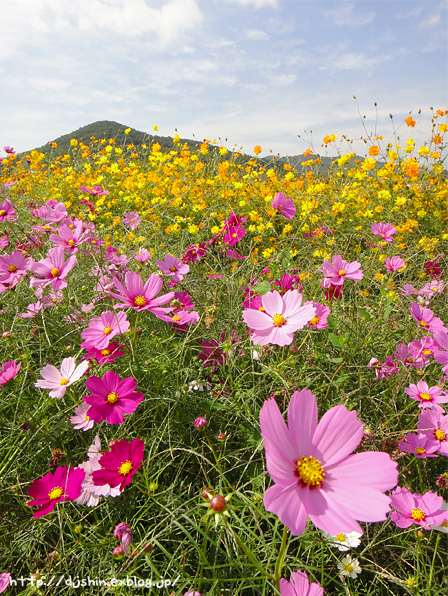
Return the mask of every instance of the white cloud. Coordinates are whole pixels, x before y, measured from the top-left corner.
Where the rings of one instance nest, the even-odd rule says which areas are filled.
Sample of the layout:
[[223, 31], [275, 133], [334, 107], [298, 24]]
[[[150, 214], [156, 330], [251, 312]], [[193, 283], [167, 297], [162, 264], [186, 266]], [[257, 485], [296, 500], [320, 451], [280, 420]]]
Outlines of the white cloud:
[[263, 31], [261, 30], [250, 29], [244, 31], [243, 34], [245, 38], [254, 41], [263, 40], [267, 40], [269, 39], [269, 35]]
[[431, 27], [436, 25], [440, 23], [441, 21], [441, 15], [439, 14], [434, 14], [429, 16], [419, 24], [420, 26], [425, 27]]
[[269, 6], [273, 8], [278, 8], [279, 4], [278, 5], [278, 0], [221, 0], [223, 1], [237, 3], [241, 4], [244, 6], [252, 6], [255, 8], [261, 8], [265, 6]]
[[368, 24], [374, 20], [376, 13], [370, 12], [364, 14], [358, 15], [353, 14], [354, 3], [348, 3], [346, 2], [338, 3], [336, 8], [329, 10], [322, 10], [323, 15], [331, 18], [336, 25], [347, 25], [358, 26]]

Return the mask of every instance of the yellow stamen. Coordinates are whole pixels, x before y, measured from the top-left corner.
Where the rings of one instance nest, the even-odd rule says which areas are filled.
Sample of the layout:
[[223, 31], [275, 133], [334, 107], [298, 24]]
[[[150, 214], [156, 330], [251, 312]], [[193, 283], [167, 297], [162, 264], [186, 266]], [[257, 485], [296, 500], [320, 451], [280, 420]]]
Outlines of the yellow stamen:
[[174, 266], [173, 265], [170, 269], [170, 271], [174, 273], [175, 272], [177, 271], [177, 268]]
[[68, 245], [71, 246], [73, 246], [75, 243], [75, 241], [71, 239], [71, 240], [68, 241]]
[[106, 348], [106, 349], [101, 350], [101, 355], [105, 356], [110, 354], [111, 352], [110, 350]]
[[117, 402], [118, 400], [118, 395], [114, 392], [112, 392], [107, 395], [107, 401], [111, 404], [113, 404]]
[[346, 565], [345, 567], [345, 571], [349, 572], [347, 573], [352, 573], [353, 571], [353, 566], [351, 565]]
[[69, 383], [69, 379], [67, 378], [61, 378], [60, 383], [61, 386], [64, 386], [68, 384]]
[[112, 332], [112, 328], [108, 327], [105, 327], [104, 330], [104, 335], [108, 335]]
[[321, 462], [313, 457], [312, 456], [308, 457], [303, 456], [296, 464], [297, 470], [297, 474], [299, 477], [299, 483], [302, 485], [306, 485], [310, 487], [320, 486], [325, 476]]
[[346, 275], [346, 271], [342, 269], [338, 271], [338, 275], [340, 276], [344, 276]]
[[411, 516], [414, 520], [418, 521], [422, 521], [425, 520], [426, 516], [424, 512], [423, 512], [421, 508], [414, 508], [411, 512]]
[[344, 534], [341, 533], [335, 536], [335, 538], [340, 542], [345, 542], [346, 538]]
[[415, 452], [418, 454], [422, 455], [426, 453], [426, 450], [425, 449], [421, 447], [417, 447], [416, 449], [415, 447]]
[[430, 394], [426, 393], [420, 393], [419, 396], [422, 401], [430, 401], [432, 398]]
[[12, 273], [18, 270], [18, 267], [16, 266], [17, 265], [11, 264], [8, 269], [9, 272]]
[[424, 350], [422, 353], [425, 355], [431, 355], [432, 353], [432, 351], [428, 349], [429, 350]]
[[310, 325], [317, 325], [319, 321], [319, 318], [316, 316], [312, 318], [308, 323]]
[[54, 277], [57, 277], [59, 274], [60, 273], [58, 269], [57, 268], [53, 268], [51, 271], [51, 275]]
[[85, 421], [89, 421], [90, 419], [90, 418], [87, 414], [85, 417]]
[[0, 211], [0, 216], [5, 216], [7, 212], [7, 211], [3, 209], [1, 210]]
[[63, 493], [63, 489], [62, 488], [58, 486], [59, 487], [55, 487], [48, 493], [48, 497], [52, 500], [54, 500], [60, 498]]
[[265, 312], [265, 310], [263, 306], [260, 306], [258, 310], [262, 312]]
[[420, 322], [420, 326], [425, 327], [427, 327], [428, 326], [426, 322], [422, 320]]
[[137, 296], [134, 300], [134, 305], [138, 307], [142, 307], [146, 305], [146, 301], [144, 297], [142, 296]]
[[444, 441], [446, 439], [446, 435], [445, 432], [439, 429], [437, 430], [436, 430], [434, 434], [436, 439], [440, 441]]
[[181, 320], [181, 317], [180, 317], [176, 315], [172, 317], [172, 320], [177, 322]]
[[279, 327], [283, 326], [286, 322], [285, 318], [280, 314], [275, 314], [273, 318], [273, 321], [275, 326]]
[[122, 463], [118, 470], [119, 473], [125, 475], [129, 473], [132, 469], [132, 464], [129, 460], [127, 461]]

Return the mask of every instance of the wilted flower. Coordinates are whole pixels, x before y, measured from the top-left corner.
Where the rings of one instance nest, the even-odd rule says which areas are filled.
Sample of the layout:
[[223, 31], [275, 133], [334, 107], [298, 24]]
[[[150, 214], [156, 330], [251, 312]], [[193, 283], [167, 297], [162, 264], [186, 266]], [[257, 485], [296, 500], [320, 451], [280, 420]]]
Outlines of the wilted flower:
[[129, 547], [132, 542], [133, 538], [132, 532], [130, 526], [126, 523], [123, 522], [115, 526], [114, 532], [114, 536], [116, 540], [120, 540], [122, 544], [123, 550], [126, 555], [129, 555]]

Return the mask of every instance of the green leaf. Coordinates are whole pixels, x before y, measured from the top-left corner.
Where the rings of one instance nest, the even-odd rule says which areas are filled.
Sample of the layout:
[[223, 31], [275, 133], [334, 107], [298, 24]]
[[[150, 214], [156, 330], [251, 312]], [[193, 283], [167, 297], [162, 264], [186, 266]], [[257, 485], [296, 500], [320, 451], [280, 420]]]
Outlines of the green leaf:
[[339, 327], [338, 326], [338, 324], [334, 316], [333, 315], [329, 315], [327, 319], [328, 324], [332, 327], [335, 328]]
[[263, 282], [258, 282], [255, 287], [255, 291], [260, 295], [262, 296], [266, 294], [267, 294], [267, 292], [271, 291], [271, 286], [269, 282], [267, 281], [261, 281]]
[[388, 306], [385, 310], [383, 317], [384, 320], [387, 320], [389, 317], [392, 311], [392, 307], [390, 306]]
[[347, 340], [348, 339], [343, 336], [339, 336], [339, 337], [334, 334], [330, 333], [329, 336], [329, 338], [332, 343], [335, 347], [342, 347], [342, 346]]
[[361, 318], [367, 320], [369, 320], [373, 317], [366, 311], [361, 309], [358, 311]]

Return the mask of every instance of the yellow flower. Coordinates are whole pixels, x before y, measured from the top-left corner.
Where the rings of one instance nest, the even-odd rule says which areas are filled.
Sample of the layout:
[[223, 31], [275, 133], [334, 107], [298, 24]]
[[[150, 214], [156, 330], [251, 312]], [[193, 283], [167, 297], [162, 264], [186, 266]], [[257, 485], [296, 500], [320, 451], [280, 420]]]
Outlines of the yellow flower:
[[154, 125], [152, 126], [152, 130], [153, 130], [157, 132], [158, 130], [158, 126]]
[[131, 132], [131, 128], [128, 128], [124, 131], [125, 133], [127, 135]]
[[188, 229], [189, 233], [193, 234], [197, 234], [199, 230], [199, 227], [197, 225], [193, 224], [188, 227]]
[[374, 276], [374, 279], [378, 281], [382, 281], [384, 277], [384, 274], [380, 273], [376, 273]]
[[78, 141], [75, 139], [71, 139], [70, 144], [72, 145], [70, 146], [76, 147], [78, 145]]
[[261, 146], [258, 145], [254, 147], [254, 152], [257, 156], [258, 155], [262, 152], [262, 150]]
[[216, 226], [213, 226], [211, 229], [211, 233], [215, 235], [220, 233], [221, 230], [220, 227]]
[[430, 149], [424, 146], [421, 146], [418, 151], [419, 155], [424, 156], [429, 154], [430, 153]]

